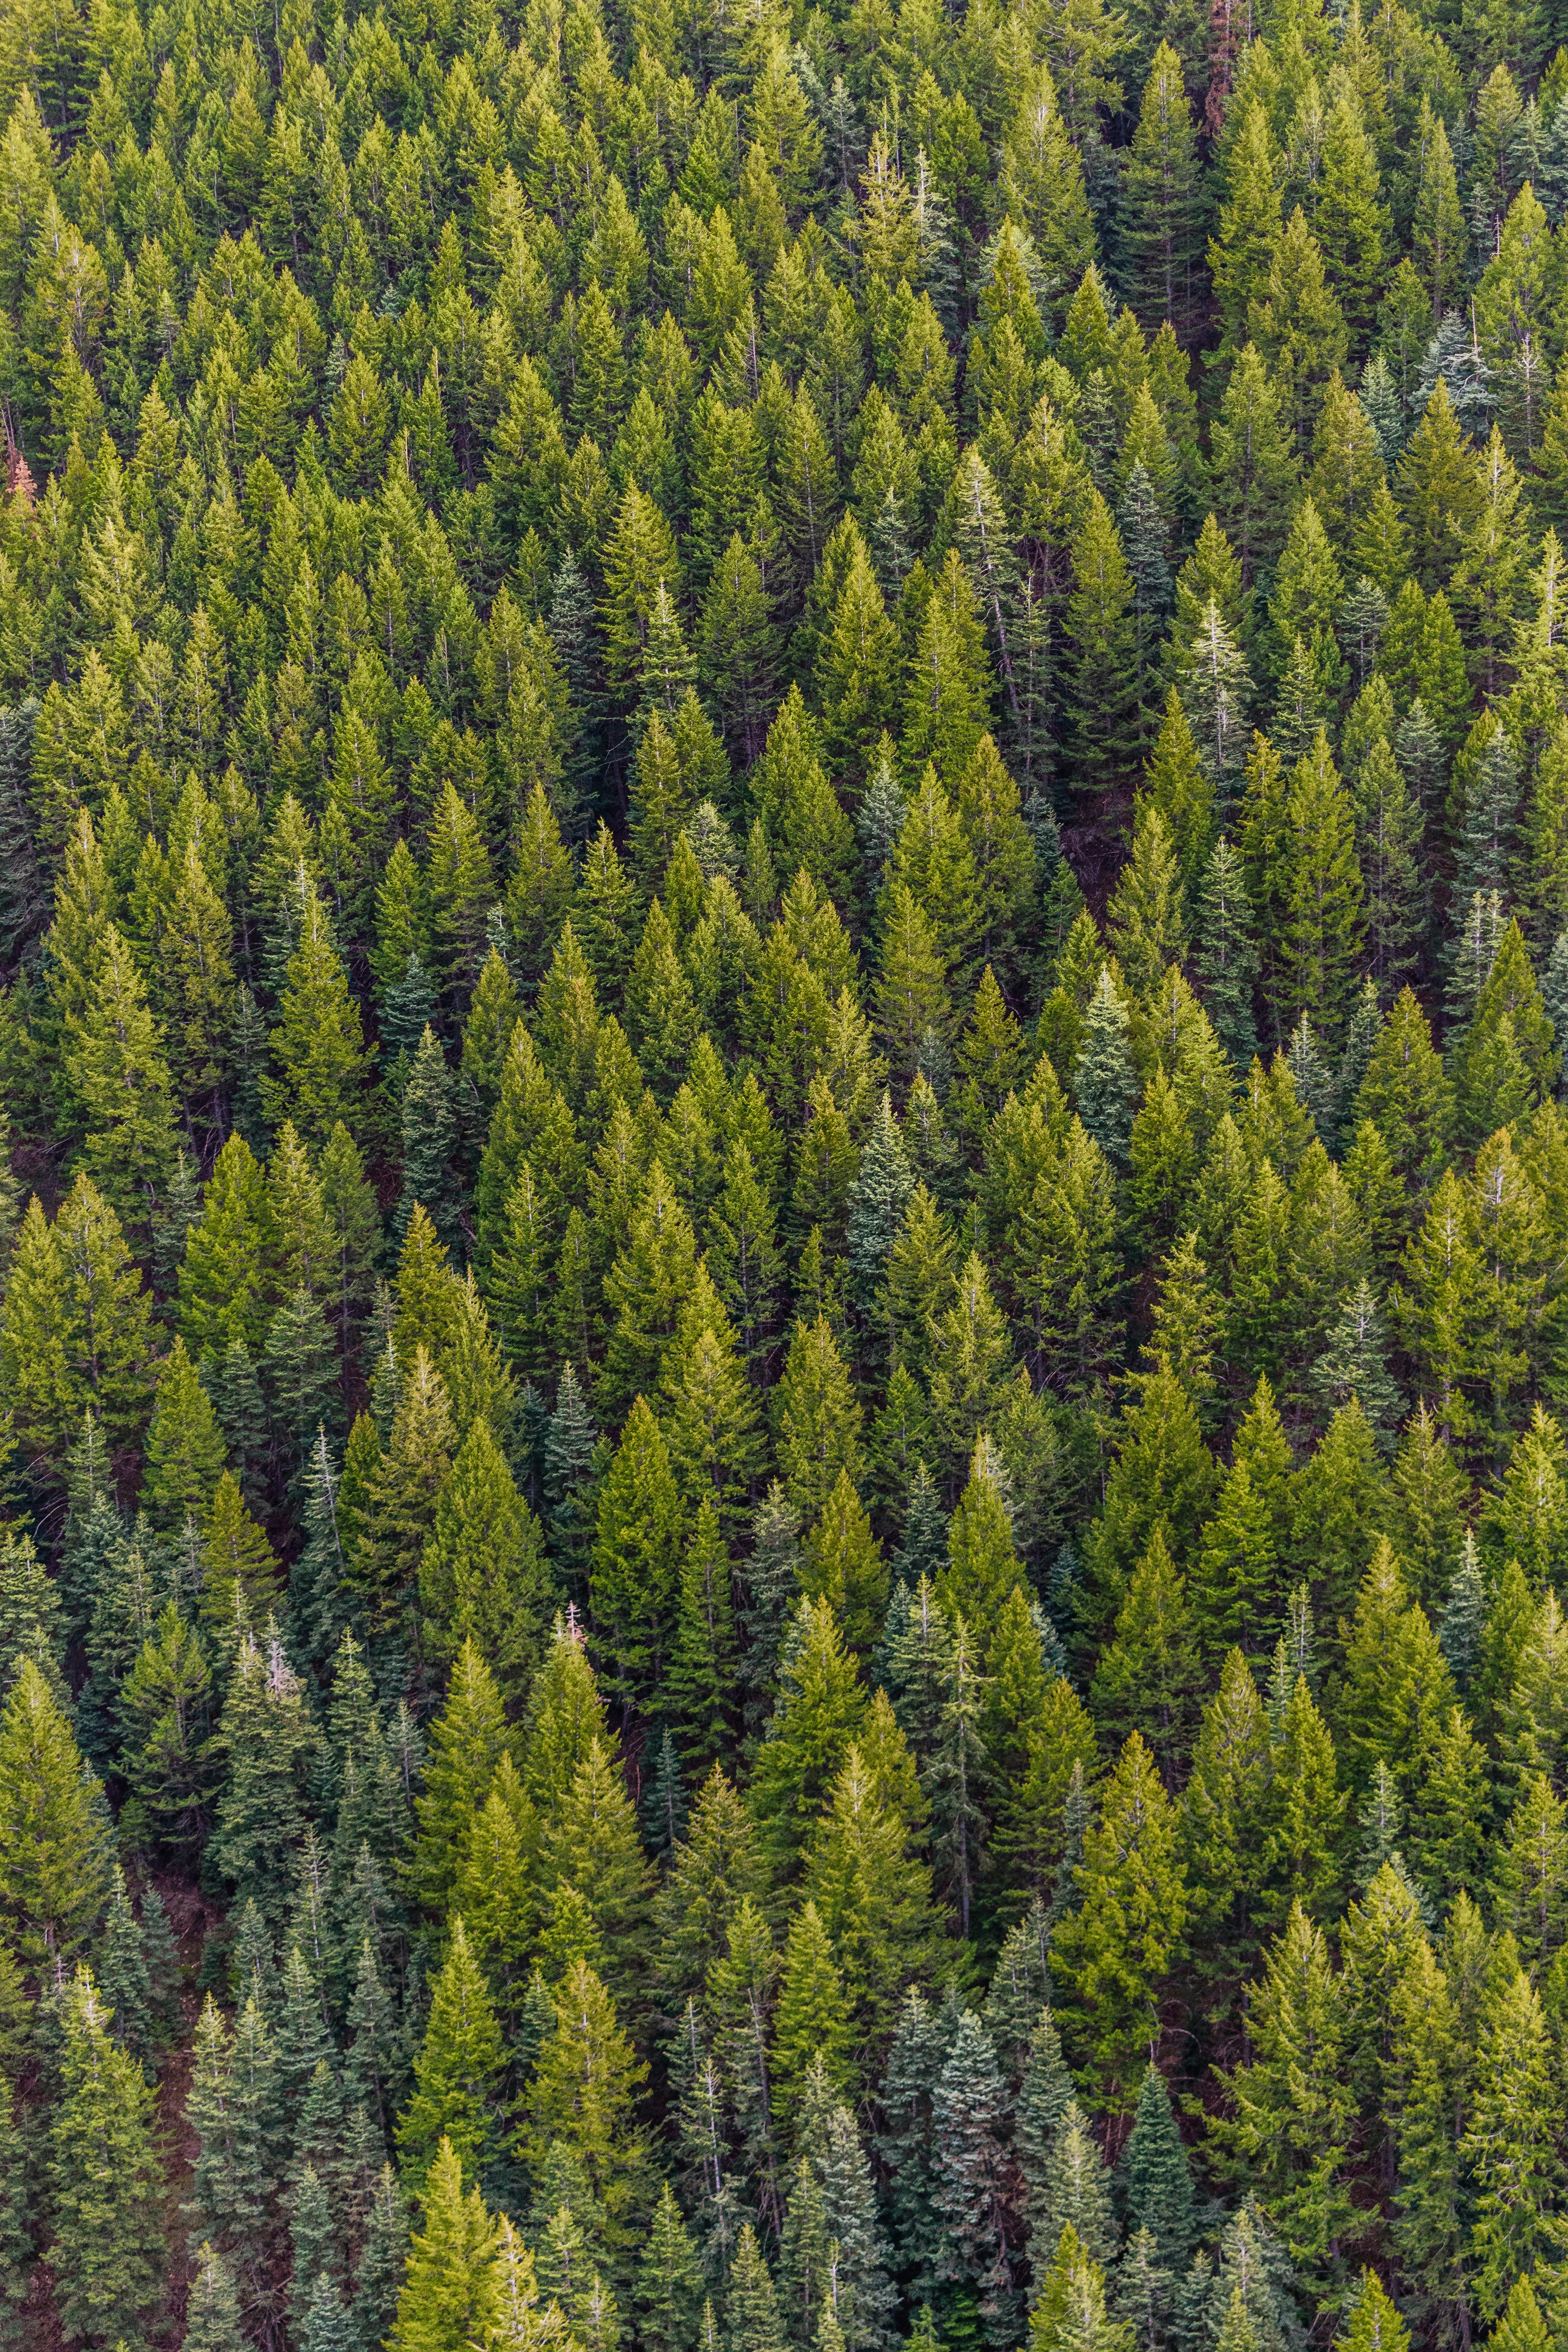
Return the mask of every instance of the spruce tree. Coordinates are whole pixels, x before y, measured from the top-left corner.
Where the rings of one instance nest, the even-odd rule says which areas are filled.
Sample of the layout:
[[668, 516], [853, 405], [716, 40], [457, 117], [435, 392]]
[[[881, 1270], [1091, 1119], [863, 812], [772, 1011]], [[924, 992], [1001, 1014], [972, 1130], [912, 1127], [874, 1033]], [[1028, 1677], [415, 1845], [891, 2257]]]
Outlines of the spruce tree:
[[552, 1552], [565, 1574], [584, 1592], [595, 1517], [595, 1493], [599, 1465], [597, 1430], [574, 1367], [570, 1362], [562, 1367], [555, 1407], [547, 1427], [544, 1450], [544, 1495], [549, 1512]]
[[305, 1831], [309, 1778], [320, 1738], [302, 1687], [273, 1624], [262, 1648], [246, 1633], [240, 1643], [217, 1733], [229, 1761], [227, 1776], [218, 1804], [210, 1853], [241, 1903], [253, 1898], [265, 1918], [278, 1922], [286, 1904], [289, 1863]]
[[913, 1989], [906, 1995], [888, 2057], [881, 2103], [886, 2127], [877, 2146], [890, 2176], [890, 2215], [897, 2264], [910, 2278], [909, 2294], [930, 2295], [936, 2291], [943, 2230], [935, 2205], [934, 2092], [945, 2061], [945, 2038], [940, 2020], [921, 1993]]
[[1479, 1658], [1485, 1610], [1485, 1593], [1474, 1535], [1467, 1531], [1463, 1549], [1455, 1571], [1439, 1627], [1439, 1640], [1443, 1654], [1460, 1689], [1465, 1689]]
[[884, 1093], [870, 1136], [863, 1151], [849, 1202], [847, 1227], [847, 1255], [861, 1299], [869, 1302], [881, 1280], [887, 1258], [900, 1233], [915, 1181], [900, 1128], [893, 1118], [889, 1098]]

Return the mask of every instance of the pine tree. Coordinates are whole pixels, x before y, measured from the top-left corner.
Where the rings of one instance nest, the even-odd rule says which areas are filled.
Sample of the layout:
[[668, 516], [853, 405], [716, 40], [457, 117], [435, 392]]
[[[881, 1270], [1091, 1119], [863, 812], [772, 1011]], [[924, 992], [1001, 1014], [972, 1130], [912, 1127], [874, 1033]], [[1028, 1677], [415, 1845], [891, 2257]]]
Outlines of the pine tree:
[[1258, 1491], [1245, 1456], [1235, 1463], [1222, 1490], [1216, 1516], [1204, 1530], [1203, 1548], [1194, 1576], [1194, 1612], [1212, 1656], [1240, 1646], [1257, 1662], [1268, 1654], [1279, 1627], [1280, 1598], [1276, 1520], [1267, 1492]]
[[1132, 850], [1108, 910], [1108, 927], [1129, 987], [1136, 998], [1153, 994], [1168, 964], [1184, 960], [1185, 903], [1174, 845], [1162, 813], [1145, 803], [1135, 821]]
[[775, 2287], [752, 2224], [746, 2221], [742, 2227], [731, 2275], [728, 2303], [728, 2315], [731, 2339], [738, 2352], [782, 2352], [784, 2341]]
[[1069, 2345], [1091, 2347], [1091, 2352], [1125, 2352], [1132, 2337], [1125, 2324], [1111, 2317], [1107, 2306], [1105, 2278], [1100, 2266], [1080, 2244], [1069, 2225], [1063, 2232], [1047, 2268], [1042, 2265], [1043, 2273], [1030, 2323], [1030, 2344], [1040, 2352], [1054, 2352]]
[[552, 1596], [540, 1525], [521, 1497], [487, 1421], [476, 1419], [437, 1496], [432, 1528], [419, 1562], [419, 1589], [426, 1614], [421, 1637], [431, 1658], [443, 1663], [472, 1639], [503, 1690], [521, 1695], [542, 1657]]
[[8, 2346], [23, 2340], [25, 2306], [29, 2294], [33, 2252], [28, 2210], [29, 2204], [24, 2147], [15, 2114], [12, 2092], [8, 2081], [0, 2095], [0, 2340]]
[[684, 1518], [663, 1435], [647, 1402], [639, 1396], [628, 1418], [623, 1438], [600, 1492], [591, 1582], [592, 1603], [616, 1684], [628, 1694], [656, 1687], [672, 1640]]
[[1051, 2137], [1037, 2195], [1033, 2198], [1032, 2242], [1038, 2245], [1043, 2271], [1045, 2251], [1059, 2242], [1063, 2230], [1069, 2228], [1092, 2258], [1109, 2265], [1118, 2251], [1118, 2230], [1112, 2209], [1111, 2181], [1081, 2106], [1069, 2096]]
[[68, 1024], [66, 1069], [88, 1127], [81, 1163], [110, 1205], [138, 1225], [146, 1226], [173, 1162], [174, 1147], [168, 1068], [140, 979], [121, 932], [110, 923], [103, 936], [100, 967], [89, 1003]]
[[1476, 2301], [1481, 2314], [1493, 2320], [1501, 2313], [1511, 2282], [1531, 2264], [1542, 2244], [1551, 2159], [1546, 2084], [1547, 2040], [1539, 1998], [1523, 1972], [1516, 1969], [1510, 1976], [1503, 1973], [1482, 1994], [1478, 2019], [1478, 2044], [1473, 2103], [1460, 2152], [1473, 2165], [1478, 2200], [1475, 2233]]
[[290, 961], [270, 1046], [277, 1074], [261, 1080], [262, 1108], [273, 1123], [291, 1118], [306, 1142], [323, 1145], [340, 1121], [351, 1133], [361, 1121], [361, 1107], [373, 1048], [366, 1049], [359, 1008], [349, 991], [342, 961], [331, 939], [326, 915], [313, 890], [307, 889], [297, 948]]
[[[1233, 367], [1214, 427], [1212, 454], [1215, 515], [1240, 561], [1243, 583], [1250, 585], [1258, 570], [1271, 567], [1283, 545], [1298, 470], [1281, 411], [1280, 392], [1258, 350], [1248, 341]], [[1215, 619], [1225, 625], [1216, 607]]]
[[574, 1960], [555, 1996], [555, 2032], [543, 2044], [527, 2091], [521, 2152], [536, 2166], [552, 2141], [561, 2140], [582, 2167], [593, 2198], [603, 2215], [605, 2243], [612, 2259], [623, 2263], [636, 2239], [635, 2223], [646, 2194], [646, 2145], [634, 2119], [635, 2100], [647, 2074], [617, 2021], [615, 2007], [602, 1981], [583, 1959]]
[[110, 1444], [125, 1444], [142, 1427], [151, 1387], [150, 1306], [117, 1215], [85, 1176], [79, 1176], [50, 1226], [35, 1198], [24, 1216], [0, 1313], [0, 1358], [16, 1436], [28, 1455], [63, 1455], [80, 1433], [83, 1413], [90, 1406]]

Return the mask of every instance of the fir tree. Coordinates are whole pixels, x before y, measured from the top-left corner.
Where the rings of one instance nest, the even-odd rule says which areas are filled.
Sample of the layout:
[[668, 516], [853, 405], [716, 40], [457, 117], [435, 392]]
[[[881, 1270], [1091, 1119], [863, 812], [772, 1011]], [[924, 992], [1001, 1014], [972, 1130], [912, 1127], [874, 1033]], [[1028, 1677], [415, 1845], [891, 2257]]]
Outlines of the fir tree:
[[1459, 1687], [1464, 1690], [1479, 1657], [1486, 1601], [1475, 1537], [1467, 1531], [1463, 1550], [1455, 1571], [1439, 1627], [1439, 1639], [1443, 1654]]
[[401, 2352], [443, 2352], [486, 2332], [495, 2317], [498, 2297], [497, 2235], [478, 2188], [465, 2188], [460, 2161], [449, 2145], [437, 2149], [423, 2200], [422, 2223], [409, 2243], [392, 2341]]
[[420, 2181], [442, 2151], [450, 2147], [467, 2174], [479, 2178], [497, 2153], [498, 2119], [494, 2112], [495, 2093], [501, 2064], [501, 2047], [489, 1995], [459, 1917], [453, 1922], [451, 1948], [435, 1980], [429, 2021], [414, 2070], [415, 2094], [399, 2122], [399, 2151], [412, 2180]]
[[135, 2332], [159, 2294], [165, 2252], [158, 2200], [159, 2175], [153, 2139], [152, 2094], [139, 2065], [110, 2037], [110, 2019], [89, 1973], [81, 1968], [64, 1997], [61, 2093], [54, 2112], [49, 2166], [54, 2223], [49, 2255], [63, 2324], [75, 2336], [117, 2336]]
[[1077, 2024], [1088, 2057], [1117, 2099], [1126, 2105], [1136, 2057], [1150, 2048], [1155, 1988], [1168, 1962], [1186, 1909], [1182, 1870], [1169, 1802], [1142, 1738], [1135, 1732], [1128, 1738], [1108, 1786], [1100, 1816], [1086, 1836], [1080, 1875], [1083, 1906], [1058, 1928], [1052, 1956], [1053, 1969], [1079, 2006]]
[[814, 2069], [820, 2065], [829, 2084], [838, 2089], [847, 2083], [851, 2029], [848, 2000], [827, 1936], [815, 1903], [807, 1899], [792, 1926], [784, 1958], [772, 2051], [772, 2074], [774, 2118], [787, 2139], [794, 2137], [799, 2113]]
[[416, 1201], [425, 1206], [443, 1240], [450, 1245], [457, 1227], [447, 1169], [457, 1139], [451, 1081], [439, 1042], [427, 1023], [417, 1043], [402, 1092], [402, 1155], [404, 1192], [394, 1230], [401, 1244]]
[[198, 2249], [196, 2274], [187, 2298], [186, 2344], [196, 2352], [240, 2352], [245, 2340], [241, 2333], [238, 2303], [234, 2280], [228, 2267], [208, 2241]]
[[1107, 969], [1102, 969], [1086, 1019], [1073, 1086], [1084, 1128], [1114, 1163], [1124, 1163], [1127, 1155], [1137, 1083], [1127, 1037], [1128, 1013]]
[[12, 1941], [26, 1969], [35, 1976], [69, 1962], [81, 1949], [108, 1894], [108, 1866], [96, 1785], [88, 1780], [68, 1722], [34, 1659], [24, 1659], [0, 1717], [0, 1909], [7, 1920]]
[[1135, 2231], [1146, 2229], [1155, 2240], [1160, 2263], [1174, 2275], [1185, 2270], [1196, 2229], [1194, 2196], [1189, 2160], [1182, 2144], [1164, 2077], [1152, 2064], [1141, 2087], [1132, 2131], [1121, 2158], [1122, 2186], [1129, 2225]]
[[639, 2260], [635, 2302], [641, 2340], [663, 2352], [685, 2352], [696, 2340], [702, 2273], [695, 2248], [667, 2181], [655, 2209], [647, 2241]]

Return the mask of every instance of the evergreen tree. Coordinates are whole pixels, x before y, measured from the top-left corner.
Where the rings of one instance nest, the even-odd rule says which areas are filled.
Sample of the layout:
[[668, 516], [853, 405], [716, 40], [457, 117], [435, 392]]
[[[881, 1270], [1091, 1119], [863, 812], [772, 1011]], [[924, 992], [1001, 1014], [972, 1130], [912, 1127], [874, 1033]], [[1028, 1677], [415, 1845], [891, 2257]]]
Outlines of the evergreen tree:
[[319, 1738], [300, 1682], [288, 1661], [275, 1626], [269, 1628], [264, 1650], [246, 1632], [239, 1645], [217, 1734], [228, 1767], [209, 1851], [242, 1904], [252, 1898], [268, 1921], [279, 1920], [286, 1901], [289, 1860], [305, 1830], [309, 1776]]
[[932, 2094], [935, 2205], [943, 2225], [944, 2243], [938, 2269], [943, 2279], [972, 2290], [989, 2342], [1009, 2341], [1018, 2324], [1008, 2213], [1011, 2200], [1011, 2167], [1003, 2129], [1006, 2096], [993, 2049], [974, 2012], [965, 2010], [952, 2037], [952, 2046]]
[[457, 1136], [451, 1082], [438, 1039], [427, 1023], [419, 1039], [402, 1092], [402, 1156], [404, 1190], [395, 1229], [400, 1241], [405, 1237], [416, 1201], [427, 1210], [443, 1241], [450, 1244], [456, 1234], [456, 1220], [447, 1171]]
[[814, 1902], [807, 1900], [795, 1917], [785, 1949], [773, 2030], [771, 2069], [774, 2120], [787, 2139], [795, 2138], [800, 2109], [815, 2070], [819, 2066], [830, 2086], [839, 2090], [847, 2084], [851, 2031], [849, 2001], [826, 1929]]
[[153, 2137], [153, 2095], [140, 2067], [110, 2037], [109, 2017], [89, 1971], [83, 1967], [65, 1993], [62, 2008], [61, 2094], [54, 2112], [49, 2159], [53, 2232], [48, 2253], [62, 2323], [75, 2336], [113, 2338], [135, 2332], [158, 2298], [165, 2253], [159, 2202], [160, 2178]]
[[499, 2119], [495, 2112], [495, 2095], [502, 2061], [501, 2046], [488, 1990], [459, 1916], [453, 1921], [450, 1949], [435, 1980], [428, 2024], [414, 2069], [415, 2093], [398, 2125], [399, 2152], [412, 2182], [422, 2182], [429, 2167], [449, 2149], [468, 2174], [479, 2178], [497, 2155]]
[[0, 1910], [22, 1964], [36, 1979], [71, 1962], [85, 1946], [109, 1891], [104, 1831], [97, 1786], [88, 1780], [68, 1722], [34, 1659], [26, 1658], [0, 1714]]
[[226, 2264], [207, 2242], [198, 2249], [196, 2275], [188, 2295], [185, 2343], [196, 2352], [240, 2352], [244, 2342], [240, 2328], [238, 2304], [234, 2281]]
[[369, 1066], [360, 1011], [353, 996], [321, 902], [307, 887], [296, 950], [290, 961], [270, 1046], [276, 1075], [261, 1078], [263, 1112], [276, 1124], [291, 1118], [306, 1143], [324, 1144], [340, 1121], [351, 1134], [361, 1122], [361, 1108]]
[[29, 2296], [33, 2252], [25, 2153], [8, 2083], [0, 2096], [0, 2340], [9, 2345], [23, 2341], [25, 2306]]
[[1171, 1806], [1142, 1740], [1133, 1732], [1113, 1769], [1099, 1819], [1087, 1834], [1081, 1872], [1082, 1907], [1058, 1927], [1052, 1953], [1052, 1968], [1074, 2002], [1074, 2026], [1088, 2059], [1117, 2101], [1126, 2105], [1137, 2056], [1150, 2048], [1155, 1988], [1170, 1961], [1186, 1912], [1182, 1872]]
[[520, 1495], [486, 1419], [475, 1420], [437, 1498], [432, 1528], [419, 1564], [419, 1587], [426, 1615], [421, 1635], [429, 1655], [445, 1662], [471, 1638], [504, 1690], [522, 1692], [542, 1655], [551, 1591], [539, 1524]]
[[1352, 2107], [1343, 2076], [1345, 2026], [1342, 1997], [1322, 1936], [1296, 1903], [1252, 2003], [1254, 2057], [1231, 2077], [1237, 2115], [1223, 2135], [1225, 2146], [1246, 2157], [1266, 2210], [1279, 2230], [1287, 2250], [1299, 2264], [1322, 2263], [1334, 2236], [1346, 2225], [1350, 2207], [1343, 2171]]
[[1494, 2319], [1502, 2312], [1511, 2283], [1531, 2264], [1542, 2243], [1551, 2160], [1546, 2100], [1547, 2042], [1539, 1999], [1522, 1971], [1516, 1969], [1483, 1991], [1479, 2010], [1477, 2058], [1473, 2104], [1460, 2152], [1475, 2166], [1478, 2215], [1475, 2227], [1476, 2300], [1480, 2312]]
[[696, 2251], [667, 2180], [655, 2209], [647, 2240], [639, 2260], [635, 2302], [641, 2341], [664, 2352], [684, 2352], [696, 2342], [702, 2274]]
[[535, 2166], [552, 2141], [561, 2140], [582, 2167], [593, 2199], [603, 2214], [605, 2247], [613, 2260], [623, 2263], [635, 2241], [635, 2221], [645, 2197], [646, 2144], [634, 2121], [634, 2102], [647, 2074], [619, 2025], [611, 1998], [595, 1971], [579, 1957], [570, 1966], [554, 1998], [555, 2029], [542, 2049], [527, 2093], [521, 2150]]
[[451, 2352], [486, 2333], [496, 2315], [498, 2297], [497, 2233], [477, 2188], [465, 2188], [461, 2164], [454, 2150], [447, 2145], [438, 2147], [423, 2198], [422, 2224], [409, 2242], [392, 2341], [401, 2352]]
[[1183, 81], [1181, 60], [1168, 42], [1161, 42], [1145, 83], [1123, 191], [1123, 240], [1134, 265], [1135, 305], [1144, 318], [1163, 317], [1184, 343], [1191, 333], [1200, 289], [1199, 265], [1203, 246], [1198, 194], [1197, 146]]
[[1085, 1130], [1116, 1164], [1126, 1162], [1137, 1084], [1128, 1037], [1128, 1013], [1107, 968], [1102, 968], [1095, 992], [1088, 1008], [1073, 1087]]
[[1167, 2086], [1159, 2070], [1151, 2064], [1141, 2087], [1133, 2126], [1121, 2158], [1122, 2186], [1129, 2224], [1135, 2231], [1147, 2230], [1154, 2239], [1161, 2264], [1178, 2276], [1186, 2266], [1196, 2228], [1195, 2203], [1190, 2164], [1177, 2129]]
[[1077, 763], [1083, 776], [1103, 791], [1127, 770], [1135, 750], [1137, 678], [1132, 584], [1115, 522], [1102, 498], [1095, 491], [1072, 551], [1074, 588], [1067, 610], [1066, 629], [1071, 650], [1068, 692]]

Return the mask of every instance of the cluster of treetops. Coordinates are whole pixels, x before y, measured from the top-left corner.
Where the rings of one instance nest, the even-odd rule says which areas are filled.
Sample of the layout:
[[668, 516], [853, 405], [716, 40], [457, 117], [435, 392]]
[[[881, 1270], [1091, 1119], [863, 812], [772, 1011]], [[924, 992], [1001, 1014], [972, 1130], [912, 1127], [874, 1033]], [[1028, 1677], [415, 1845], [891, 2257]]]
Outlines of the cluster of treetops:
[[1568, 56], [1530, 0], [403, 0], [332, 14], [325, 0], [16, 0], [0, 21], [0, 2342], [121, 2352], [1562, 2352], [1568, 2339]]

